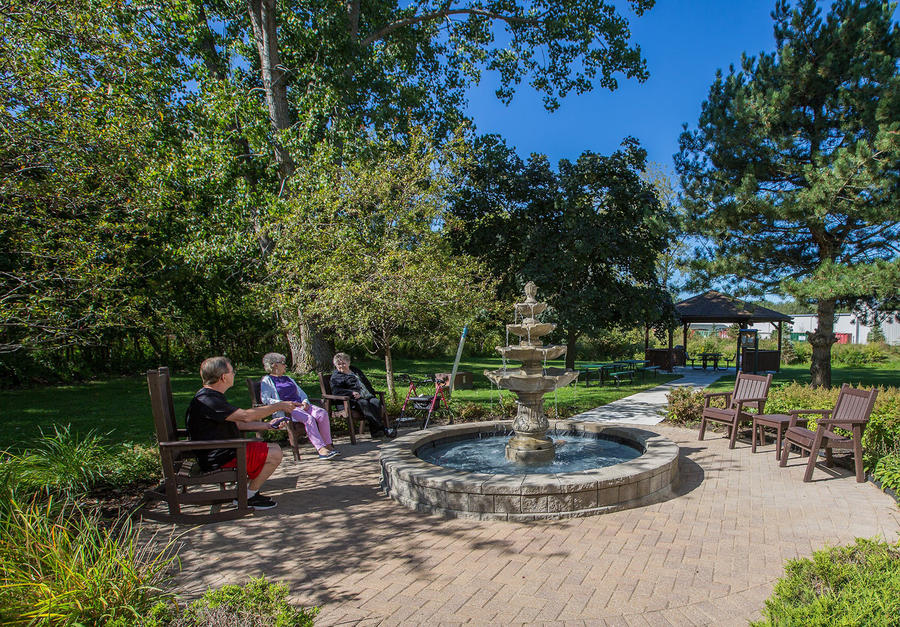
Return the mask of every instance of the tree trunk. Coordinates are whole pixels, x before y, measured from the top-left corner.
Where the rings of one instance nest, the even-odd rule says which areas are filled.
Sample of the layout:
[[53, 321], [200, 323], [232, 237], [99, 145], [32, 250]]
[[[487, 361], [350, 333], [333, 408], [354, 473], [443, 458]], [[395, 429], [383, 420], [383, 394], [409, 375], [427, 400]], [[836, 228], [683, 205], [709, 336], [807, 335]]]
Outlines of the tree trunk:
[[389, 337], [384, 337], [384, 354], [387, 386], [389, 395], [394, 402], [398, 401], [394, 380], [394, 374], [392, 360], [392, 356]]
[[295, 353], [294, 343], [291, 345], [292, 355], [296, 371], [305, 373], [311, 371], [327, 373], [333, 370], [332, 360], [335, 350], [332, 342], [328, 341], [320, 329], [315, 324], [301, 320], [301, 331], [299, 347]]
[[577, 331], [567, 330], [566, 345], [567, 349], [565, 363], [565, 368], [569, 370], [573, 370], [575, 366], [576, 354], [576, 346], [579, 335]]
[[277, 132], [286, 130], [291, 126], [290, 111], [287, 98], [286, 79], [281, 63], [277, 34], [276, 11], [276, 0], [248, 0], [248, 9], [259, 56], [262, 81], [271, 124], [276, 136], [273, 142], [276, 159], [279, 165], [279, 175], [283, 190], [287, 179], [293, 174], [295, 167], [292, 157], [277, 139]]
[[811, 386], [815, 388], [827, 388], [831, 386], [831, 348], [837, 339], [833, 332], [834, 324], [834, 314], [836, 302], [833, 298], [829, 300], [820, 300], [817, 305], [817, 328], [814, 333], [810, 334], [807, 339], [811, 344], [813, 349], [810, 372], [811, 376]]

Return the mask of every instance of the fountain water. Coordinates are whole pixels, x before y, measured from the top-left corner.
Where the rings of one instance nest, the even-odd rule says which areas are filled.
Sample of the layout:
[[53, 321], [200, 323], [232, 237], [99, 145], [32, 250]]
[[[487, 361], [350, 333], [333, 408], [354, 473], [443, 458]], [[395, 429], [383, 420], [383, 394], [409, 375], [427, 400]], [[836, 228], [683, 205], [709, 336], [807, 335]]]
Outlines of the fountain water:
[[[537, 286], [532, 282], [528, 282], [525, 287], [525, 302], [515, 304], [515, 312], [523, 318], [521, 323], [507, 324], [507, 334], [512, 333], [519, 337], [519, 345], [497, 347], [503, 358], [504, 368], [497, 370], [487, 370], [483, 373], [499, 388], [510, 390], [517, 395], [517, 414], [512, 426], [514, 434], [506, 445], [505, 453], [508, 460], [528, 464], [543, 464], [553, 459], [555, 455], [554, 443], [546, 434], [549, 424], [543, 409], [543, 399], [545, 394], [568, 384], [579, 376], [577, 372], [558, 368], [545, 368], [546, 361], [566, 355], [566, 346], [543, 346], [539, 339], [554, 330], [557, 325], [537, 322], [536, 316], [545, 311], [548, 304], [536, 301]], [[507, 358], [522, 362], [521, 369], [509, 371], [506, 366]]]

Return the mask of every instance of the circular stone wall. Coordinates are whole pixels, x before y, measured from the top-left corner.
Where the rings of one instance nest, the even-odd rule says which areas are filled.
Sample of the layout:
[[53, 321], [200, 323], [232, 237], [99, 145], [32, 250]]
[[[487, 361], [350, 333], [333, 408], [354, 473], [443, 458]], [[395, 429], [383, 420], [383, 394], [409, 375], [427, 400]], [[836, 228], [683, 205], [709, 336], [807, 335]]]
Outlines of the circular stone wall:
[[470, 473], [436, 466], [419, 459], [415, 453], [421, 447], [434, 441], [510, 433], [511, 420], [437, 427], [409, 433], [381, 446], [382, 487], [390, 497], [412, 509], [454, 517], [518, 521], [593, 515], [644, 505], [668, 498], [678, 474], [678, 445], [656, 433], [644, 429], [591, 422], [551, 421], [551, 429], [593, 434], [627, 443], [643, 452], [636, 459], [604, 468], [568, 473], [512, 475]]

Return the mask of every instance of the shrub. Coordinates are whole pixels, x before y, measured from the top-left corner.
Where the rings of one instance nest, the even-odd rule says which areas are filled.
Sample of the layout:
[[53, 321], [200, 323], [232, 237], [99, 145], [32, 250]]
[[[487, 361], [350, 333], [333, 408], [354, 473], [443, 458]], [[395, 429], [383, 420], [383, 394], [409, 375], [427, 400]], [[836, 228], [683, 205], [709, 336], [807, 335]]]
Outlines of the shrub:
[[87, 492], [101, 478], [104, 462], [108, 457], [108, 450], [99, 435], [92, 431], [85, 435], [73, 434], [67, 426], [55, 426], [53, 436], [42, 432], [35, 448], [18, 459], [18, 476], [23, 489], [34, 491], [44, 491], [51, 494], [68, 495]]
[[880, 323], [876, 322], [868, 334], [867, 341], [868, 344], [882, 344], [886, 343], [886, 337], [883, 331]]
[[108, 445], [101, 436], [93, 432], [83, 435], [73, 433], [68, 426], [55, 427], [52, 435], [43, 433], [34, 448], [20, 455], [0, 451], [0, 487], [6, 485], [7, 489], [25, 501], [37, 494], [61, 497], [65, 500], [74, 500], [87, 494], [97, 488], [121, 488], [133, 485], [141, 485], [157, 480], [160, 474], [159, 458], [156, 446], [127, 444], [114, 446]]
[[212, 627], [305, 627], [314, 625], [313, 619], [318, 614], [318, 608], [300, 609], [292, 607], [287, 601], [288, 589], [286, 585], [268, 582], [264, 576], [252, 579], [245, 586], [227, 585], [217, 589], [209, 590], [199, 599], [179, 613], [171, 604], [159, 604], [153, 609], [148, 624], [153, 626], [190, 627], [201, 625]]
[[788, 339], [784, 338], [783, 343], [781, 357], [782, 363], [787, 364], [796, 364], [800, 363], [800, 357], [797, 352], [794, 343]]
[[158, 481], [160, 477], [160, 463], [158, 446], [149, 444], [123, 444], [109, 449], [108, 453], [101, 465], [100, 480], [96, 486], [122, 488], [137, 484], [144, 484]]
[[667, 395], [668, 403], [665, 419], [666, 423], [682, 426], [690, 426], [701, 421], [705, 391], [697, 390], [689, 386], [676, 387]]
[[900, 494], [900, 454], [893, 453], [884, 456], [879, 460], [873, 472], [873, 476], [880, 482], [883, 489], [889, 489], [894, 491], [895, 493]]
[[0, 623], [45, 624], [125, 625], [137, 623], [164, 594], [159, 586], [165, 580], [167, 567], [173, 559], [171, 542], [160, 548], [158, 544], [142, 541], [139, 531], [125, 518], [113, 529], [102, 526], [96, 516], [69, 504], [56, 509], [51, 502], [43, 504], [33, 502], [24, 508], [13, 501], [6, 506], [0, 525]]
[[868, 365], [872, 365], [884, 362], [888, 360], [889, 354], [882, 345], [876, 344], [858, 345], [860, 344], [835, 344], [832, 348], [832, 355], [831, 359], [833, 365], [840, 365], [848, 367], [862, 367]]
[[811, 559], [790, 560], [786, 566], [786, 576], [776, 584], [773, 596], [767, 600], [764, 612], [765, 620], [753, 625], [857, 625], [878, 626], [897, 625], [900, 621], [900, 546], [872, 540], [858, 539], [855, 544], [847, 547], [830, 548], [815, 552]]
[[475, 422], [485, 420], [488, 416], [488, 411], [486, 406], [481, 403], [474, 403], [471, 402], [453, 406], [453, 415], [455, 420], [462, 422]]

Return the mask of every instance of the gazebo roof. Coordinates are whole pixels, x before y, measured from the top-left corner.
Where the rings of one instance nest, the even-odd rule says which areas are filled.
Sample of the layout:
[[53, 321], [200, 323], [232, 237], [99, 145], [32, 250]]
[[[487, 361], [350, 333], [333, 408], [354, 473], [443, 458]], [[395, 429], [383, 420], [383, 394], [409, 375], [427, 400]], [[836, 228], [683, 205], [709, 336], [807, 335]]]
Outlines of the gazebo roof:
[[793, 319], [785, 314], [763, 307], [746, 302], [716, 291], [711, 290], [675, 304], [676, 311], [683, 323], [706, 322], [750, 323], [759, 322], [789, 322]]

